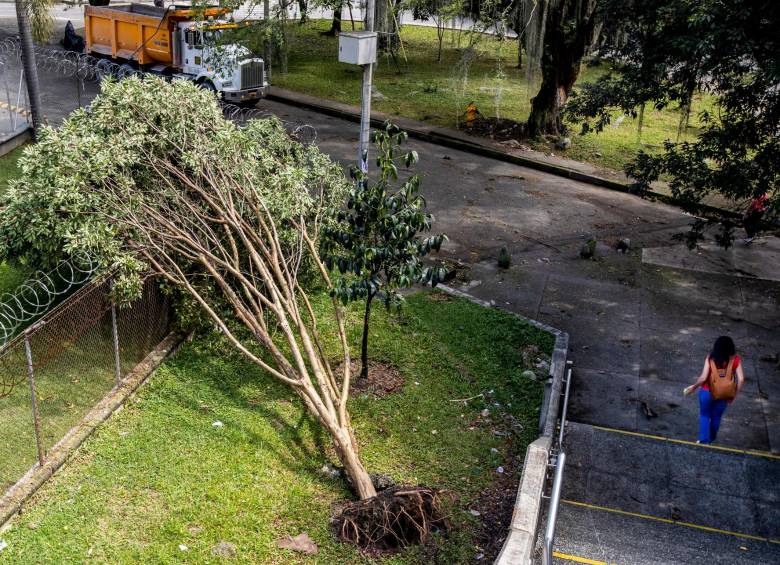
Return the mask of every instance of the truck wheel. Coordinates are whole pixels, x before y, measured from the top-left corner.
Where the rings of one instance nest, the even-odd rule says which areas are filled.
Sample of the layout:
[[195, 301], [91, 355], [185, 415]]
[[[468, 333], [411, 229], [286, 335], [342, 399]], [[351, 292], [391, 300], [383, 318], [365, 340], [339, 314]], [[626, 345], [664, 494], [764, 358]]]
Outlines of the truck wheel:
[[116, 64], [106, 59], [102, 59], [97, 62], [96, 68], [96, 77], [99, 83], [110, 77], [113, 77], [115, 69], [117, 66]]
[[204, 80], [198, 84], [199, 88], [206, 90], [207, 90], [216, 94], [217, 91], [216, 88], [212, 82], [208, 80]]
[[139, 73], [137, 71], [134, 67], [126, 63], [120, 66], [117, 75], [120, 80], [134, 76]]

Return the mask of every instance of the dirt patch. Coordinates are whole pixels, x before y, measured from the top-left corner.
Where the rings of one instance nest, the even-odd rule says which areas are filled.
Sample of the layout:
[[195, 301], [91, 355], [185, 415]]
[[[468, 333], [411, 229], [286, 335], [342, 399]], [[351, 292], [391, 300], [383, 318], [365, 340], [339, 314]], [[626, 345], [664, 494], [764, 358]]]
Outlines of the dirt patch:
[[470, 279], [469, 274], [470, 276], [471, 267], [458, 259], [444, 259], [441, 264], [446, 270], [446, 275], [444, 279], [444, 283], [457, 282], [468, 282]]
[[481, 491], [469, 507], [473, 511], [479, 512], [478, 520], [480, 521], [476, 534], [477, 546], [477, 558], [483, 563], [492, 563], [498, 555], [508, 534], [521, 474], [522, 468], [517, 457], [509, 457], [504, 461], [503, 470], [489, 486]]
[[[391, 364], [384, 362], [369, 361], [369, 370], [367, 378], [360, 378], [361, 362], [354, 360], [350, 363], [353, 377], [351, 385], [351, 390], [353, 394], [371, 394], [378, 398], [384, 397], [401, 389], [404, 384], [404, 380], [396, 367]], [[336, 374], [340, 374], [341, 366], [335, 369]]]
[[518, 140], [522, 140], [525, 136], [525, 124], [510, 119], [490, 117], [482, 117], [473, 121], [470, 126], [464, 124], [461, 127], [462, 131], [475, 136], [485, 137], [499, 141]]

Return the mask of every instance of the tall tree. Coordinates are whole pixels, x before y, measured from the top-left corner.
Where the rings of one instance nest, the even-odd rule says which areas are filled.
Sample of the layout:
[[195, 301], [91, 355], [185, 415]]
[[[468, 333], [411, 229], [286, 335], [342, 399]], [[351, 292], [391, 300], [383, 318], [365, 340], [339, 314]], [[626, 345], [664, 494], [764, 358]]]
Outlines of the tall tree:
[[378, 32], [377, 43], [377, 48], [384, 52], [396, 53], [400, 41], [399, 32], [400, 34], [398, 15], [399, 17], [400, 0], [373, 0], [375, 3], [374, 31]]
[[336, 346], [344, 370], [332, 370], [317, 329], [317, 317], [304, 287], [306, 278], [319, 277], [329, 286], [329, 276], [316, 251], [319, 230], [333, 219], [329, 204], [340, 203], [348, 185], [340, 168], [312, 146], [304, 147], [292, 140], [277, 119], [254, 120], [242, 128], [225, 119], [215, 98], [189, 82], [134, 78], [106, 83], [88, 111], [75, 111], [59, 129], [41, 128], [42, 141], [24, 153], [22, 177], [11, 187], [0, 210], [0, 257], [40, 267], [74, 252], [85, 252], [118, 275], [115, 291], [120, 297], [132, 298], [139, 288], [140, 276], [150, 270], [165, 278], [183, 296], [185, 313], [198, 309], [238, 352], [269, 375], [288, 385], [311, 415], [329, 433], [334, 448], [360, 499], [374, 497], [374, 488], [359, 455], [347, 407], [351, 379], [348, 344], [340, 304], [333, 300]]
[[599, 17], [597, 0], [533, 0], [530, 6], [525, 6], [524, 13], [529, 14], [529, 27], [526, 31], [526, 49], [528, 56], [529, 72], [534, 72], [537, 58], [541, 77], [541, 88], [532, 100], [532, 108], [527, 121], [527, 134], [532, 137], [543, 135], [561, 135], [563, 128], [561, 112], [579, 75], [582, 59], [592, 45], [598, 26]]
[[45, 41], [51, 32], [52, 22], [49, 12], [51, 5], [51, 0], [17, 0], [15, 4], [21, 47], [21, 57], [30, 106], [34, 136], [38, 132], [43, 122], [43, 118], [38, 75], [34, 49], [33, 40]]
[[661, 108], [674, 103], [681, 108], [681, 126], [685, 127], [693, 91], [697, 87], [715, 97], [715, 111], [704, 111], [698, 116], [702, 128], [695, 141], [665, 141], [663, 152], [652, 154], [642, 151], [625, 171], [636, 180], [635, 188], [641, 192], [662, 175], [668, 176], [673, 194], [693, 210], [703, 197], [714, 192], [736, 201], [769, 194], [771, 210], [779, 207], [780, 153], [780, 45], [780, 6], [773, 0], [610, 0], [605, 5], [606, 20], [613, 29], [621, 29], [622, 33], [606, 35], [603, 51], [612, 57], [613, 69], [596, 82], [585, 86], [573, 97], [567, 112], [569, 118], [583, 123], [583, 132], [600, 131], [611, 119], [615, 111], [635, 113], [645, 105]]

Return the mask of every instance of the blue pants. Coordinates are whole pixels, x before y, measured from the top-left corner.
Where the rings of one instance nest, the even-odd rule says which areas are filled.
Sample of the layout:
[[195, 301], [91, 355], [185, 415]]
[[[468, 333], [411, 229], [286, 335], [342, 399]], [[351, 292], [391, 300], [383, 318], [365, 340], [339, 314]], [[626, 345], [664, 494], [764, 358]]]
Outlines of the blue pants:
[[709, 391], [700, 389], [698, 394], [700, 406], [700, 422], [699, 443], [708, 444], [715, 441], [723, 413], [724, 413], [728, 403], [726, 400], [716, 400], [712, 399]]

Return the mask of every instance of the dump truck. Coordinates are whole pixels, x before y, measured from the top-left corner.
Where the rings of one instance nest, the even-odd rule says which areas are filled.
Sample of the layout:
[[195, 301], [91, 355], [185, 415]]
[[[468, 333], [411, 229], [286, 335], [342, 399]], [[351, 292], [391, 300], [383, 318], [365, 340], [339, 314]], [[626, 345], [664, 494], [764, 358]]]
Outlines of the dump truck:
[[86, 52], [96, 57], [103, 58], [127, 67], [175, 78], [186, 78], [207, 89], [222, 93], [223, 100], [233, 103], [250, 103], [264, 96], [268, 86], [263, 58], [252, 56], [249, 50], [241, 46], [220, 42], [222, 32], [239, 27], [236, 23], [225, 18], [231, 13], [228, 8], [210, 7], [194, 9], [190, 6], [174, 5], [161, 7], [135, 3], [117, 5], [105, 6], [85, 5], [84, 10]]

